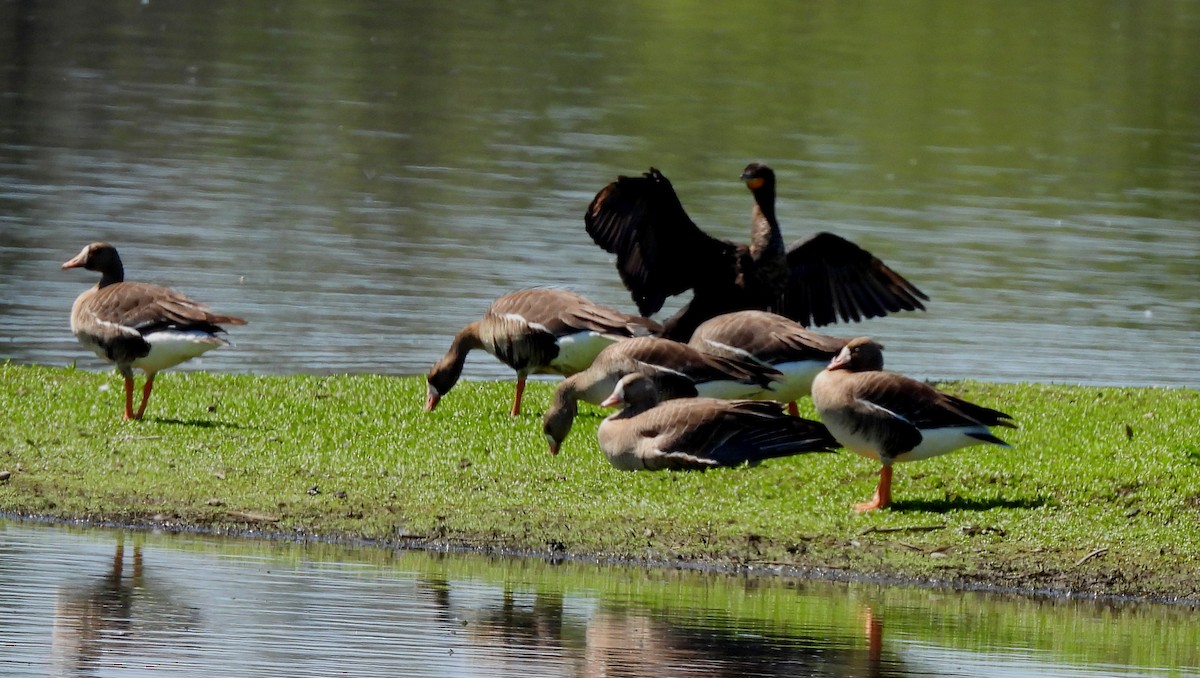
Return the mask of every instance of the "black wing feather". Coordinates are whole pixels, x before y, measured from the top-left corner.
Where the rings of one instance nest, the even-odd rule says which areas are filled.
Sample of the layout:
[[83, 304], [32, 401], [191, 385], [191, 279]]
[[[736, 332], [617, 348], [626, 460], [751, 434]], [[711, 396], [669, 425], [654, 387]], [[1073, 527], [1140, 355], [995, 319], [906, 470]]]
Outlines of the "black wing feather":
[[869, 252], [842, 237], [823, 232], [792, 245], [788, 250], [789, 284], [785, 293], [783, 314], [807, 326], [821, 326], [841, 321], [855, 321], [903, 310], [924, 310], [928, 296]]
[[694, 287], [717, 268], [729, 266], [728, 259], [736, 249], [733, 244], [709, 236], [693, 223], [682, 206], [671, 184], [657, 169], [652, 168], [640, 177], [622, 176], [597, 193], [585, 215], [586, 230], [595, 242], [607, 251], [617, 255], [617, 267], [622, 280], [643, 315], [648, 316], [660, 310], [667, 297], [679, 294]]

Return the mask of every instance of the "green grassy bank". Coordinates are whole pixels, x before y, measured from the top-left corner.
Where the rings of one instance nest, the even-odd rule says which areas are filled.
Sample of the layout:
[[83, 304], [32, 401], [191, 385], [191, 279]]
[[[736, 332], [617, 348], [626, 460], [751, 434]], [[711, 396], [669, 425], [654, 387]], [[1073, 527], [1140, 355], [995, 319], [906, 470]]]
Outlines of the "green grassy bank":
[[860, 515], [850, 505], [870, 497], [878, 466], [853, 454], [812, 455], [769, 462], [759, 467], [692, 473], [624, 473], [610, 468], [593, 438], [603, 411], [585, 406], [560, 456], [549, 456], [539, 428], [554, 384], [531, 383], [523, 416], [508, 416], [512, 383], [461, 383], [433, 413], [423, 413], [424, 379], [374, 376], [262, 376], [163, 373], [143, 422], [121, 422], [121, 381], [115, 374], [6, 364], [0, 367], [0, 476], [0, 512], [87, 520], [371, 539], [390, 544], [443, 544], [579, 555], [780, 567], [1016, 588], [1200, 600], [1200, 399], [1197, 390], [960, 383], [942, 385], [951, 392], [1013, 414], [1021, 429], [999, 431], [1016, 449], [973, 448], [940, 458], [897, 467], [893, 509]]

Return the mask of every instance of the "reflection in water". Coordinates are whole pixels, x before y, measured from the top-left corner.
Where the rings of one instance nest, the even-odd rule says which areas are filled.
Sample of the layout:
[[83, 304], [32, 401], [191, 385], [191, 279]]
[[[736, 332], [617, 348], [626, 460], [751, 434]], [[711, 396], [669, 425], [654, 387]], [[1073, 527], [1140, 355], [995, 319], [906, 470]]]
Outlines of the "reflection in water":
[[725, 617], [719, 610], [693, 611], [693, 615], [669, 614], [625, 601], [601, 601], [581, 620], [568, 612], [569, 600], [559, 591], [523, 593], [505, 585], [498, 600], [472, 601], [473, 607], [453, 608], [451, 601], [453, 585], [444, 579], [421, 581], [420, 589], [430, 594], [445, 623], [460, 625], [471, 640], [469, 654], [471, 664], [484, 676], [522, 676], [532, 662], [552, 661], [558, 665], [571, 667], [570, 675], [586, 678], [630, 678], [675, 675], [685, 668], [688, 676], [712, 678], [795, 676], [904, 675], [898, 659], [882, 660], [882, 622], [864, 609], [867, 632], [863, 642], [816, 635], [781, 634], [756, 625]]
[[[578, 637], [578, 619], [571, 620], [564, 614], [564, 594], [560, 591], [521, 593], [506, 584], [499, 593], [498, 606], [493, 597], [471, 603], [479, 606], [453, 609], [448, 598], [444, 599], [439, 611], [454, 623], [460, 624], [470, 641], [467, 655], [470, 666], [481, 675], [500, 676], [522, 676], [532, 664], [558, 670], [573, 665], [582, 647]], [[454, 585], [447, 583], [448, 590]]]
[[[114, 553], [108, 571], [101, 575], [90, 575], [88, 580], [63, 582], [56, 592], [50, 655], [51, 664], [60, 676], [97, 676], [105, 665], [122, 656], [153, 655], [152, 648], [165, 642], [180, 643], [199, 618], [195, 609], [178, 605], [171, 594], [148, 583], [144, 578], [143, 554], [139, 540], [135, 541], [131, 557], [126, 559], [124, 535], [117, 533]], [[126, 570], [127, 560], [131, 562], [131, 570]]]
[[142, 586], [142, 556], [140, 545], [134, 547], [132, 576], [127, 580], [124, 576], [124, 539], [118, 539], [110, 571], [96, 581], [85, 584], [64, 585], [59, 590], [55, 607], [55, 618], [51, 655], [55, 667], [69, 675], [90, 675], [98, 666], [98, 661], [105, 643], [127, 635], [131, 624], [132, 605], [135, 589]]
[[672, 675], [683, 667], [688, 667], [688, 674], [710, 678], [735, 678], [741, 676], [860, 676], [905, 675], [902, 665], [893, 662], [881, 670], [880, 650], [841, 645], [837, 639], [812, 637], [774, 636], [769, 633], [743, 628], [731, 619], [717, 627], [718, 620], [709, 618], [703, 620], [708, 626], [689, 626], [682, 620], [669, 623], [649, 612], [602, 610], [589, 621], [582, 675], [597, 678], [606, 676], [627, 678]]
[[460, 555], [146, 535], [129, 550], [119, 534], [0, 522], [0, 675], [101, 675], [169, 671], [175, 676], [353, 675], [357, 676], [620, 677], [679, 675], [715, 677], [1000, 675], [1133, 676], [1168, 668], [1200, 668], [1200, 630], [1191, 610], [1158, 606], [1120, 607], [866, 585], [851, 585]]
[[877, 669], [882, 656], [883, 632], [883, 626], [881, 620], [875, 616], [869, 607], [864, 609], [863, 613], [868, 652], [868, 666]]

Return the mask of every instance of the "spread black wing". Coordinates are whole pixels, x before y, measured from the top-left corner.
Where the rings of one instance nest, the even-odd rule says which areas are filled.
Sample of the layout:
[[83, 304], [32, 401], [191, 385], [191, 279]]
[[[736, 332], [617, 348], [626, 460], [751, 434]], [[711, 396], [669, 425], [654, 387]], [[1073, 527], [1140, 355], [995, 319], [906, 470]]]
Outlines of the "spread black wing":
[[788, 252], [789, 281], [780, 313], [809, 327], [826, 325], [839, 321], [855, 321], [905, 310], [923, 310], [928, 297], [914, 285], [869, 252], [840, 236], [823, 232], [793, 244]]

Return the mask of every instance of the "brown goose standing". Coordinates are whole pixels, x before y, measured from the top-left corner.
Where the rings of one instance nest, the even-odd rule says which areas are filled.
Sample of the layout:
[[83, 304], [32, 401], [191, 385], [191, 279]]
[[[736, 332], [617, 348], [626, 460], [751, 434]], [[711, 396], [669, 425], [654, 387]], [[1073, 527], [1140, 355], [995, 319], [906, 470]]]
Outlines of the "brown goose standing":
[[868, 458], [879, 460], [882, 465], [879, 481], [873, 500], [855, 506], [860, 511], [884, 508], [891, 503], [892, 463], [920, 460], [972, 445], [989, 444], [1011, 447], [989, 431], [991, 425], [1015, 428], [1010, 415], [941, 392], [924, 382], [882, 370], [882, 345], [861, 336], [850, 341], [812, 384], [812, 398], [821, 418], [834, 436], [844, 447]]
[[925, 294], [866, 250], [832, 233], [819, 233], [785, 248], [775, 213], [775, 175], [768, 166], [752, 162], [741, 175], [755, 198], [750, 244], [744, 245], [713, 238], [698, 228], [686, 214], [670, 182], [654, 167], [640, 177], [620, 177], [596, 194], [585, 215], [586, 230], [598, 245], [617, 256], [617, 270], [643, 316], [659, 311], [667, 297], [694, 290], [693, 299], [664, 324], [664, 336], [686, 342], [700, 322], [717, 315], [743, 309], [771, 310], [810, 326], [881, 316], [890, 312], [924, 309]]
[[673, 398], [703, 396], [727, 399], [759, 397], [779, 375], [779, 371], [755, 361], [711, 355], [697, 350], [685, 344], [661, 338], [635, 338], [604, 348], [589, 368], [566, 379], [556, 390], [549, 408], [544, 416], [543, 431], [549, 443], [551, 453], [555, 455], [572, 428], [579, 400], [598, 405], [609, 395], [623, 376], [636, 372], [650, 376], [664, 400]]
[[597, 434], [599, 446], [614, 467], [624, 470], [699, 469], [759, 462], [767, 459], [811, 452], [831, 452], [838, 444], [822, 423], [784, 414], [778, 403], [746, 400], [724, 400], [708, 398], [688, 398], [661, 402], [653, 381], [645, 375], [633, 373], [621, 378], [610, 396], [600, 404], [606, 406], [627, 405], [623, 410], [606, 418], [600, 425]]
[[713, 354], [759, 361], [780, 371], [782, 375], [780, 379], [772, 383], [763, 397], [787, 403], [790, 415], [799, 416], [795, 401], [810, 394], [813, 379], [846, 344], [849, 340], [816, 333], [783, 316], [765, 311], [747, 310], [719, 315], [702, 323], [692, 335], [688, 345]]
[[[71, 317], [71, 328], [80, 343], [104, 359], [114, 363], [124, 378], [125, 400], [124, 419], [141, 419], [145, 411], [156, 373], [229, 343], [218, 334], [225, 332], [219, 325], [245, 325], [246, 321], [237, 317], [214, 314], [204, 306], [169, 288], [151, 284], [125, 281], [123, 265], [116, 249], [108, 243], [98, 242], [87, 245], [77, 256], [61, 265], [63, 269], [81, 268], [102, 273], [97, 285], [80, 294], [74, 302]], [[146, 374], [140, 406], [135, 413], [132, 407], [135, 367]]]
[[444, 395], [450, 391], [460, 378], [468, 352], [475, 349], [483, 349], [517, 372], [517, 384], [511, 415], [518, 415], [527, 377], [531, 374], [554, 374], [569, 376], [587, 368], [602, 349], [619, 339], [656, 334], [662, 329], [653, 321], [593, 303], [581, 295], [563, 289], [539, 288], [518, 291], [501, 296], [492, 303], [481, 320], [470, 323], [457, 333], [448, 352], [431, 367], [427, 375], [427, 395], [425, 410], [432, 411]]

